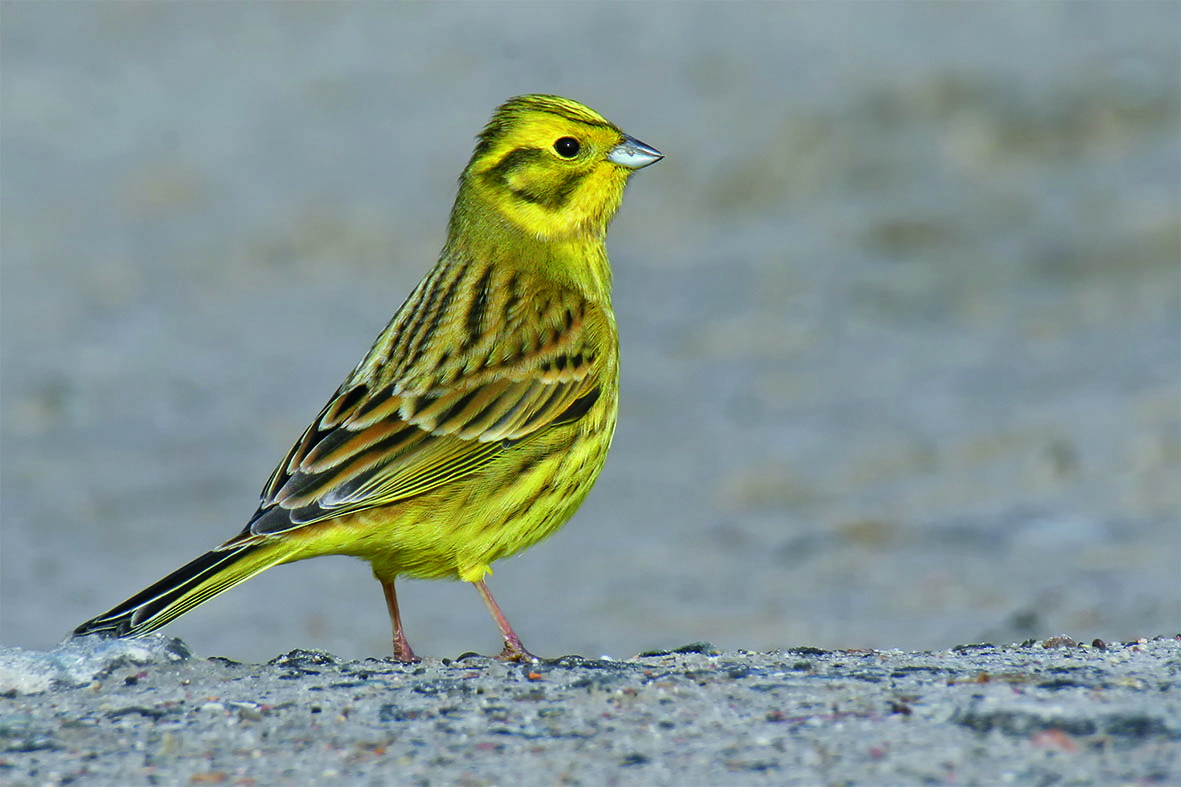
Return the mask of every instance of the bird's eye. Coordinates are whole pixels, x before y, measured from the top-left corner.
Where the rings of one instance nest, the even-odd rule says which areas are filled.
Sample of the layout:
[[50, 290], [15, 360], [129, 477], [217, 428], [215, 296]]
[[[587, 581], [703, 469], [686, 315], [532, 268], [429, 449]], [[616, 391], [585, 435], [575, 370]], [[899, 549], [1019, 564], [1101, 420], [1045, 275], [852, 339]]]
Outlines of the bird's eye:
[[561, 156], [565, 158], [573, 158], [580, 152], [580, 143], [574, 137], [561, 137], [554, 144], [554, 150]]

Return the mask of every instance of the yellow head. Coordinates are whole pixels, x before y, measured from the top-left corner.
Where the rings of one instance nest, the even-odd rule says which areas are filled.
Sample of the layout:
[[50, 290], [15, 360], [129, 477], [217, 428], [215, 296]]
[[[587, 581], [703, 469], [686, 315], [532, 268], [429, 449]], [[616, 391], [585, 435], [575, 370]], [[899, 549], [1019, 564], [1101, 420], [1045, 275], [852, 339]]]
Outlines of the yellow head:
[[460, 200], [472, 199], [497, 213], [502, 221], [540, 240], [559, 240], [588, 235], [602, 237], [621, 200], [629, 174], [662, 158], [658, 151], [630, 137], [593, 110], [574, 101], [556, 96], [528, 95], [511, 99], [500, 107], [480, 136], [472, 158], [460, 179]]

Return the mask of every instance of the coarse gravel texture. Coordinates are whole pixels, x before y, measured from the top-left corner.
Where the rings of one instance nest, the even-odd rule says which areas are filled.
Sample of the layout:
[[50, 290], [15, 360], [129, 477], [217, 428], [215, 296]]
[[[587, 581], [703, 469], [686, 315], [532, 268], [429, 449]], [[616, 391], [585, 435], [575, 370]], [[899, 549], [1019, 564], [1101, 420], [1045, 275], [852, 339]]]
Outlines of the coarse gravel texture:
[[[189, 657], [184, 643], [158, 635], [144, 644], [73, 642], [50, 654], [0, 652], [0, 765], [0, 778], [11, 784], [184, 784], [295, 785], [315, 783], [440, 785], [657, 784], [1175, 784], [1181, 776], [1181, 637], [1133, 642], [1079, 644], [1065, 637], [1004, 647], [973, 645], [933, 652], [788, 650], [763, 653], [719, 652], [706, 642], [618, 661], [568, 657], [531, 664], [506, 664], [475, 655], [408, 665], [377, 659], [347, 662], [322, 651], [295, 650], [261, 665]], [[59, 673], [56, 685], [31, 695], [13, 687], [34, 669], [32, 661], [85, 661], [94, 672]]]

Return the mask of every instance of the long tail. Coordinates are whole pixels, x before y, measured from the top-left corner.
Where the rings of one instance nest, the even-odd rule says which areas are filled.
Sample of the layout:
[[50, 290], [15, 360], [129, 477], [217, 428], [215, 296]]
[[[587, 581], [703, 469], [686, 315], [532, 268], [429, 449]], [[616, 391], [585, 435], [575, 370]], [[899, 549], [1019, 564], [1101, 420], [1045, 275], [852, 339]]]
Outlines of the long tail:
[[229, 549], [211, 551], [197, 558], [111, 610], [80, 625], [73, 632], [74, 636], [99, 633], [115, 637], [135, 637], [152, 632], [205, 601], [267, 569], [290, 558], [291, 550], [280, 542], [264, 542], [244, 545]]

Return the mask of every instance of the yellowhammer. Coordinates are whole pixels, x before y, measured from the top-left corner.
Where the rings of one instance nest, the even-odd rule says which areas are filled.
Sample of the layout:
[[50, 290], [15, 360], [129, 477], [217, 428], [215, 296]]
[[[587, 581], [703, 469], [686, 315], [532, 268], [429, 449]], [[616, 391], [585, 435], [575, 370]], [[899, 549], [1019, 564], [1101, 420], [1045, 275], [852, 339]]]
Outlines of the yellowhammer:
[[393, 627], [393, 655], [402, 662], [418, 660], [404, 635], [394, 587], [397, 577], [456, 578], [473, 583], [504, 635], [503, 660], [532, 660], [483, 582], [491, 563], [532, 545], [561, 527], [583, 501], [602, 468], [617, 423], [618, 339], [612, 307], [605, 235], [631, 173], [663, 157], [580, 103], [554, 96], [530, 95], [510, 99], [494, 113], [460, 179], [446, 242], [438, 260], [265, 484], [258, 509], [242, 532], [109, 611], [79, 626], [74, 633], [134, 636], [153, 631], [197, 605], [272, 566], [321, 555], [342, 554], [367, 559], [383, 589]]

